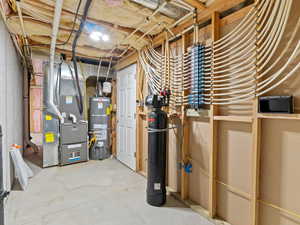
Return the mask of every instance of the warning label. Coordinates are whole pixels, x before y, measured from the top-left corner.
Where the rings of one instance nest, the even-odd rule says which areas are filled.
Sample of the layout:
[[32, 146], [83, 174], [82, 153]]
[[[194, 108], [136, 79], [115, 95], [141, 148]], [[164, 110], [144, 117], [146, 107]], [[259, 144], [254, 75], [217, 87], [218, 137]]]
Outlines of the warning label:
[[53, 143], [55, 141], [55, 137], [54, 133], [50, 132], [46, 133], [45, 134], [45, 142], [48, 143]]
[[159, 183], [154, 183], [154, 190], [160, 190], [161, 188], [161, 184]]

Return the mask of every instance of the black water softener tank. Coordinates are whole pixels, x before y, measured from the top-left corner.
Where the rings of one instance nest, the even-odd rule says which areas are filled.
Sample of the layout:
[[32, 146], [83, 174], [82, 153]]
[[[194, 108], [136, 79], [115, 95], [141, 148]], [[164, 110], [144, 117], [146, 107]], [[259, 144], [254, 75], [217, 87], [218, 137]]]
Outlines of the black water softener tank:
[[148, 169], [147, 192], [147, 200], [148, 204], [155, 206], [161, 206], [165, 204], [166, 200], [166, 162], [167, 126], [168, 118], [166, 112], [162, 111], [161, 107], [165, 105], [165, 96], [151, 95], [146, 98], [146, 105], [151, 107], [152, 111], [148, 115]]

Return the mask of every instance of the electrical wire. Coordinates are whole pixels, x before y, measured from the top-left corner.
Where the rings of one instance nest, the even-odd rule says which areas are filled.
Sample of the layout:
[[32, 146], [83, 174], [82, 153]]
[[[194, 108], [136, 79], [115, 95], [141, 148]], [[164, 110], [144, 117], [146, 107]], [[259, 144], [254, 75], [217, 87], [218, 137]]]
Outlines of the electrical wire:
[[[216, 42], [204, 52], [205, 58], [203, 64], [204, 74], [202, 84], [204, 88], [204, 104], [226, 105], [244, 102], [268, 92], [281, 84], [296, 72], [300, 67], [300, 62], [288, 74], [284, 75], [284, 72], [300, 53], [300, 44], [297, 45], [294, 51], [285, 64], [279, 71], [268, 76], [266, 76], [270, 71], [279, 61], [287, 51], [287, 47], [274, 64], [270, 65], [266, 71], [264, 70], [274, 55], [282, 38], [290, 13], [292, 0], [283, 0], [281, 4], [268, 0], [264, 0], [258, 9], [253, 9], [244, 21], [245, 23], [240, 25], [231, 33], [230, 37], [234, 37], [234, 43], [230, 42]], [[139, 55], [140, 62], [149, 83], [150, 88], [158, 92], [162, 87], [167, 75], [171, 82], [172, 95], [170, 101], [176, 105], [181, 101], [187, 105], [188, 96], [184, 96], [179, 101], [179, 97], [183, 90], [190, 90], [191, 86], [191, 80], [190, 75], [192, 71], [191, 62], [191, 54], [187, 53], [180, 56], [169, 56], [160, 54], [150, 46], [141, 51]], [[255, 36], [255, 24], [252, 19], [254, 11], [258, 10], [259, 20], [258, 37]], [[287, 46], [291, 46], [291, 39], [294, 39], [296, 31], [294, 31]], [[258, 47], [254, 44], [257, 38], [260, 44]], [[256, 77], [256, 67], [260, 73]], [[300, 24], [297, 24], [296, 29], [297, 31]], [[271, 17], [273, 20], [266, 20]], [[167, 74], [167, 69], [171, 72]]]
[[75, 80], [77, 88], [79, 100], [79, 104], [78, 105], [80, 114], [84, 113], [83, 112], [83, 103], [82, 94], [79, 82], [79, 78], [77, 64], [76, 49], [78, 40], [81, 34], [86, 21], [87, 16], [92, 0], [87, 0], [85, 5], [84, 10], [79, 28], [79, 29], [76, 33], [72, 46], [72, 59], [74, 68], [75, 76]]

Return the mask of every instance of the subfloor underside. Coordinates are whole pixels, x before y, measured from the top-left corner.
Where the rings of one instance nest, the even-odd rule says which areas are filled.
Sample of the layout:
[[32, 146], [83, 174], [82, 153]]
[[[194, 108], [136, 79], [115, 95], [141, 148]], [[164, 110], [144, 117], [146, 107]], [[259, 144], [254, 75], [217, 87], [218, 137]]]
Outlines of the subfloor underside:
[[35, 177], [30, 180], [30, 183], [26, 191], [13, 191], [7, 203], [7, 209], [6, 213], [7, 225], [212, 225], [208, 221], [170, 196], [168, 196], [167, 204], [163, 207], [158, 208], [147, 205], [145, 199], [146, 179], [140, 175], [132, 171], [116, 160], [114, 158], [102, 161], [91, 161], [84, 163], [63, 167], [54, 167], [36, 171]]

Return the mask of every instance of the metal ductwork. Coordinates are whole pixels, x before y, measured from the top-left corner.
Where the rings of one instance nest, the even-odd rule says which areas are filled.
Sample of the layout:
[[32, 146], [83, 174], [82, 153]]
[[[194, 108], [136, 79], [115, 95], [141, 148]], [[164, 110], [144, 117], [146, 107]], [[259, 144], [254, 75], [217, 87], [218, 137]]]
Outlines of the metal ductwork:
[[[53, 87], [55, 82], [54, 78], [54, 74], [55, 54], [56, 43], [59, 27], [59, 26], [61, 15], [63, 4], [63, 0], [57, 0], [55, 6], [54, 18], [52, 26], [51, 42], [50, 51], [50, 59], [49, 76], [47, 77], [48, 81], [48, 84]], [[49, 106], [49, 111], [54, 114], [61, 120], [63, 120], [63, 118], [59, 110], [55, 104], [54, 103], [54, 90], [52, 89], [48, 89], [49, 93], [47, 101]]]
[[[187, 14], [189, 11], [180, 7], [178, 7], [170, 3], [169, 3], [159, 11], [161, 13], [171, 18], [176, 19], [180, 18]], [[154, 10], [159, 7], [162, 3], [164, 1], [158, 0], [131, 0], [131, 1], [146, 7], [151, 9]]]

